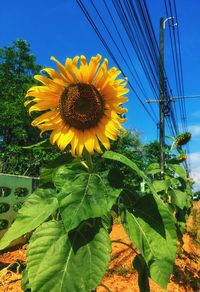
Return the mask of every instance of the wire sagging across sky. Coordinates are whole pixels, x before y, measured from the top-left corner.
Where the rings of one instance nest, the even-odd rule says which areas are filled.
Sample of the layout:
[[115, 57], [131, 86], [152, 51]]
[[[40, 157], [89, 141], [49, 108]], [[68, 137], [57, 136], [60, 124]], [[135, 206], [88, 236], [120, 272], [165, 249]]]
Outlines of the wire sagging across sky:
[[[97, 1], [91, 0], [76, 0], [76, 1], [109, 54], [124, 76], [129, 76], [129, 85], [135, 96], [151, 120], [157, 125], [159, 125], [158, 111], [159, 103], [157, 103], [157, 111], [150, 103], [146, 104], [146, 100], [153, 97], [157, 100], [160, 98], [160, 83], [159, 79], [160, 75], [160, 52], [158, 42], [152, 22], [150, 13], [147, 4], [145, 0], [112, 0], [108, 1], [104, 0]], [[177, 12], [175, 0], [164, 0], [166, 10], [167, 18], [174, 14], [174, 18], [169, 22], [169, 28], [173, 62], [177, 91], [178, 96], [184, 96], [183, 72], [182, 67], [180, 39], [178, 29], [175, 25], [177, 18]], [[174, 136], [178, 135], [179, 131], [179, 115], [183, 131], [187, 130], [187, 123], [185, 101], [184, 97], [178, 101], [179, 108], [176, 104], [171, 102], [172, 91], [165, 68], [162, 69], [164, 73], [165, 87], [164, 97], [165, 95], [166, 117], [167, 125], [169, 133]]]

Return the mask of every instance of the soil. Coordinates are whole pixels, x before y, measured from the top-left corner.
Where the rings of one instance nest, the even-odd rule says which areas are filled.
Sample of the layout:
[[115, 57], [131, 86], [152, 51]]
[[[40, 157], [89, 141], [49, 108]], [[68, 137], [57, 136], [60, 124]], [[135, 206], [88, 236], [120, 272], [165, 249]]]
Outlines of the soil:
[[[129, 240], [120, 224], [114, 224], [111, 234], [111, 239], [126, 242], [127, 246], [117, 242], [113, 242], [112, 258], [108, 270], [103, 279], [101, 285], [98, 285], [97, 292], [105, 292], [110, 290], [112, 292], [138, 292], [139, 290], [137, 282], [137, 271], [133, 269], [132, 262], [136, 254], [129, 246], [134, 247]], [[183, 236], [184, 243], [183, 247], [179, 247], [173, 273], [169, 282], [167, 290], [169, 292], [195, 292], [200, 291], [200, 283], [198, 279], [200, 279], [200, 247], [199, 243], [195, 243], [191, 236], [187, 233]], [[0, 256], [0, 292], [10, 291], [17, 292], [23, 291], [21, 288], [21, 272], [25, 266], [26, 262], [26, 245], [19, 247], [11, 248], [2, 254]], [[157, 285], [157, 284], [150, 280], [150, 287], [152, 292], [163, 292], [164, 290]], [[193, 222], [189, 219], [189, 224], [193, 227]]]

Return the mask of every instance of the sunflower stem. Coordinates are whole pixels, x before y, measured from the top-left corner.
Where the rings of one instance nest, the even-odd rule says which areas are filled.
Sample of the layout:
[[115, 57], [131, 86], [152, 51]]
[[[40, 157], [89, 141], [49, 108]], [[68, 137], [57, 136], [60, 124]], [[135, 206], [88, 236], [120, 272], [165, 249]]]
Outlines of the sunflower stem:
[[169, 151], [169, 155], [171, 155], [172, 151], [175, 147], [176, 143], [174, 140]]
[[83, 151], [83, 155], [86, 161], [86, 163], [88, 167], [89, 172], [91, 173], [93, 170], [93, 164], [91, 156], [89, 152], [85, 149]]

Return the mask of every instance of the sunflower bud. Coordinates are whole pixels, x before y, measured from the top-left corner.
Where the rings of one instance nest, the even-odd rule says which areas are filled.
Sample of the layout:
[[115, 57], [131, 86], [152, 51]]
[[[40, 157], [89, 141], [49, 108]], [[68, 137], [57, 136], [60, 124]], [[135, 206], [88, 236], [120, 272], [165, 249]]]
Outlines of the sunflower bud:
[[175, 142], [177, 146], [181, 146], [186, 144], [190, 141], [191, 137], [192, 136], [190, 132], [187, 132], [183, 134], [179, 134], [176, 139]]
[[183, 155], [182, 155], [177, 158], [179, 162], [182, 162], [186, 160], [187, 159], [187, 155], [185, 154]]

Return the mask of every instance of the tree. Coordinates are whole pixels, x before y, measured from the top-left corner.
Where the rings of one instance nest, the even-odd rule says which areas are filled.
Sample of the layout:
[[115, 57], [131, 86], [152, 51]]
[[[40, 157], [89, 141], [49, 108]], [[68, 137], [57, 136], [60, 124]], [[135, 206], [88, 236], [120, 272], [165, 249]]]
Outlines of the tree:
[[23, 39], [19, 39], [14, 41], [12, 46], [7, 46], [0, 49], [0, 94], [1, 98], [0, 109], [0, 135], [3, 145], [13, 144], [22, 146], [38, 141], [38, 131], [31, 126], [31, 121], [23, 104], [25, 94], [28, 88], [35, 83], [33, 77], [34, 75], [38, 73], [42, 66], [35, 64], [35, 56], [30, 53], [30, 47]]
[[[160, 143], [156, 140], [144, 145], [143, 150], [143, 166], [145, 170], [145, 167], [153, 163], [160, 163]], [[168, 153], [168, 151], [170, 148], [170, 146], [166, 144], [165, 145], [165, 149], [167, 150], [165, 153], [165, 157], [166, 161], [174, 157], [173, 156], [173, 155]]]
[[50, 152], [43, 149], [23, 149], [22, 146], [32, 145], [40, 141], [39, 130], [31, 126], [32, 119], [28, 114], [26, 109], [24, 106], [24, 97], [27, 90], [37, 82], [33, 78], [35, 74], [38, 74], [42, 67], [36, 64], [36, 57], [30, 53], [30, 45], [24, 40], [18, 39], [10, 46], [6, 46], [0, 49], [0, 94], [1, 98], [0, 109], [0, 171], [5, 173], [38, 176], [41, 165], [47, 160], [56, 156], [57, 152], [54, 147]]

